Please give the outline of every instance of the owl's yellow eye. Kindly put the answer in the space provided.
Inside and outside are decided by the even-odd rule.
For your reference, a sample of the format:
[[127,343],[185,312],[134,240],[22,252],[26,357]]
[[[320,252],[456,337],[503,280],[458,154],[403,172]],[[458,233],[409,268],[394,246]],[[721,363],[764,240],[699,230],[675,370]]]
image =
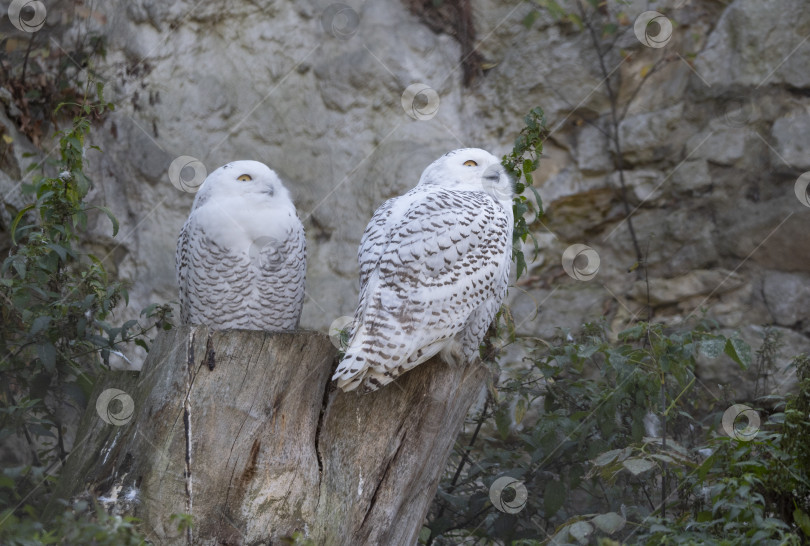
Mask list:
[[478,165],[475,161],[471,160],[466,160],[463,165],[466,166],[476,166]]
[[251,181],[252,179],[252,177],[251,176],[247,174],[242,174],[244,175],[240,175],[237,180],[242,181]]

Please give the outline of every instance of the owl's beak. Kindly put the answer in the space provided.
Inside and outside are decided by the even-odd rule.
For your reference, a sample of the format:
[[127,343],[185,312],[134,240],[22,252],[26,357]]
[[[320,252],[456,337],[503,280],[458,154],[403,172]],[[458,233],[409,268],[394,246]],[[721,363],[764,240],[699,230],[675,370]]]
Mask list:
[[501,177],[502,177],[503,173],[499,168],[498,170],[494,170],[488,173],[484,176],[484,178],[493,182],[497,182],[500,181]]

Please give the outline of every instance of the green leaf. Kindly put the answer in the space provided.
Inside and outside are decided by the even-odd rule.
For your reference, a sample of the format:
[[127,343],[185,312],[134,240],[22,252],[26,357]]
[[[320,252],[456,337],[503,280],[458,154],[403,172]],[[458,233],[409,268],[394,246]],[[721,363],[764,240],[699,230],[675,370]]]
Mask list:
[[613,512],[608,512],[608,513],[595,516],[591,521],[599,530],[607,534],[612,534],[622,529],[625,525],[625,519],[617,513]]
[[21,280],[24,280],[26,276],[27,270],[25,262],[21,256],[17,256],[12,262],[12,265],[17,273]]
[[538,219],[543,213],[543,202],[536,188],[532,186],[527,187],[531,190],[535,197],[538,209],[537,214]]
[[618,27],[615,23],[611,22],[604,25],[602,30],[603,34],[603,36],[611,36],[615,34],[618,30]]
[[701,340],[698,345],[698,349],[700,353],[709,358],[714,359],[718,357],[723,351],[726,345],[726,340],[723,338],[710,338]]
[[567,494],[567,490],[565,486],[561,481],[551,480],[546,483],[544,493],[544,504],[545,514],[547,518],[555,515],[565,502]]
[[68,249],[61,245],[53,243],[47,243],[47,247],[55,252],[59,257],[61,261],[66,261],[67,257]]
[[15,238],[17,226],[27,212],[34,209],[36,205],[35,204],[31,204],[26,206],[20,210],[10,226],[10,230],[12,242],[12,245],[16,246],[17,243]]
[[525,257],[522,251],[517,250],[514,252],[516,263],[516,279],[519,279],[524,271],[528,268],[525,259]]
[[595,459],[591,462],[596,466],[600,466],[599,467],[607,465],[614,461],[619,455],[622,451],[622,449],[615,449],[601,454]]
[[618,335],[619,340],[624,341],[640,339],[644,335],[645,331],[645,324],[638,324],[630,328],[621,331]]
[[810,537],[810,517],[804,511],[797,507],[793,513],[793,518],[795,523],[800,527],[802,531],[806,536]]
[[642,474],[650,470],[656,466],[655,463],[646,459],[638,458],[633,458],[622,461],[622,465],[635,476]]
[[516,424],[520,424],[524,417],[526,413],[527,409],[527,402],[525,398],[520,398],[517,403],[515,407],[514,418]]
[[53,318],[49,316],[40,316],[33,320],[32,326],[29,332],[30,335],[33,336],[41,332],[47,328]]
[[497,429],[501,439],[505,440],[509,435],[512,422],[511,413],[505,405],[501,405],[495,412],[495,421]]
[[746,369],[751,365],[752,359],[752,355],[750,346],[742,340],[738,338],[729,338],[725,345],[725,353],[743,368]]
[[529,175],[535,170],[536,166],[534,162],[530,159],[529,160],[528,158],[523,160],[522,168],[524,175],[525,176]]
[[533,10],[523,18],[522,24],[528,29],[531,28],[534,23],[540,14],[535,10]]
[[42,364],[49,372],[53,372],[55,370],[56,356],[56,349],[53,344],[49,342],[46,342],[41,344],[37,344],[36,349],[37,354]]
[[102,211],[110,220],[113,226],[113,237],[116,236],[119,230],[119,224],[117,220],[110,209],[104,206],[96,206],[94,207]]
[[568,531],[569,535],[573,538],[580,544],[588,544],[588,537],[592,534],[594,529],[588,522],[582,521],[577,521],[569,526]]
[[573,13],[569,13],[568,16],[568,20],[570,20],[577,28],[577,29],[581,31],[584,27],[584,25],[582,20],[579,16],[578,14]]

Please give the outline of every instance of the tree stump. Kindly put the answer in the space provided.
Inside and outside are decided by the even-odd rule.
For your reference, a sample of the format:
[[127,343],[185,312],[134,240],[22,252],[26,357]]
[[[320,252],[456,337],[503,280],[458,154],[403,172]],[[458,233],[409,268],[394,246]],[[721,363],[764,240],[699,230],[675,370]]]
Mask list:
[[[330,381],[337,353],[327,337],[316,332],[272,333],[249,331],[210,331],[205,327],[185,326],[160,334],[141,372],[108,372],[98,384],[80,424],[76,439],[56,492],[57,499],[90,494],[115,511],[141,518],[143,533],[156,544],[274,544],[297,531],[320,545],[414,545],[455,439],[470,405],[483,386],[486,370],[478,363],[461,367],[449,366],[436,357],[414,369],[392,384],[368,395],[341,392]],[[174,514],[191,514],[192,527],[180,532]]]

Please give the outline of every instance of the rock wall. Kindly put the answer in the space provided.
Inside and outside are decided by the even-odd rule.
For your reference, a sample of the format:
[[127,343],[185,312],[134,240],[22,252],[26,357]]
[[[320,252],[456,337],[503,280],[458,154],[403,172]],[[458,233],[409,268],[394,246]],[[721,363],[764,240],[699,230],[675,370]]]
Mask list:
[[[119,277],[131,281],[131,315],[150,302],[176,299],[173,250],[194,195],[176,188],[168,176],[169,165],[181,155],[198,159],[208,172],[233,159],[259,159],[278,171],[290,189],[307,230],[309,261],[302,327],[325,330],[335,318],[353,313],[358,291],[356,251],[364,226],[379,203],[412,187],[426,164],[450,149],[480,146],[500,155],[508,151],[528,109],[539,105],[545,109],[551,131],[536,179],[548,215],[535,227],[540,253],[511,292],[509,298],[520,333],[552,337],[557,327],[576,328],[583,319],[606,315],[615,333],[646,312],[647,286],[631,268],[637,262],[619,189],[618,152],[608,139],[611,103],[588,31],[541,12],[529,29],[523,23],[533,10],[531,3],[484,0],[471,2],[483,72],[469,87],[462,84],[459,40],[431,30],[401,2],[251,1],[164,4],[153,0],[115,1],[85,6],[92,13],[74,32],[101,32],[109,42],[107,59],[98,69],[119,109],[94,131],[93,140],[105,153],[88,153],[97,199],[111,208],[121,222],[121,233],[114,241],[100,218],[95,242]],[[629,206],[650,279],[649,295],[657,319],[676,324],[708,315],[757,344],[764,324],[772,324],[782,333],[787,356],[810,349],[810,256],[804,243],[810,222],[807,194],[794,192],[799,175],[810,169],[810,12],[801,0],[631,2],[620,21],[621,36],[602,61],[619,84],[618,107],[628,109],[619,127]],[[637,15],[654,8],[665,15],[674,28],[664,47],[647,47],[632,32]],[[582,282],[563,272],[562,253],[574,243],[589,245],[599,257],[598,274]],[[715,384],[737,384],[737,370],[715,362],[700,372],[706,387],[716,395]],[[791,384],[777,379],[772,388],[783,390]],[[423,86],[414,100],[412,84]]]

